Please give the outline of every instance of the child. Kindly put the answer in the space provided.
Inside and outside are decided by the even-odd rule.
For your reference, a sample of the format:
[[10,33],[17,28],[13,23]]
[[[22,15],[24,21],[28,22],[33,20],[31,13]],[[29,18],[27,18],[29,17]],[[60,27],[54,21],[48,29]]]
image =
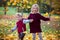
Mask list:
[[43,40],[42,37],[42,33],[41,35],[42,30],[41,29],[41,24],[40,26],[41,22],[40,20],[42,20],[47,21],[51,19],[47,18],[46,18],[42,16],[39,12],[39,6],[36,4],[34,4],[31,9],[31,12],[28,18],[29,19],[33,19],[33,20],[30,24],[29,22],[30,28],[30,34],[31,32],[33,36],[33,40],[35,40],[36,34],[37,32],[39,36],[39,40]]
[[27,20],[23,19],[22,15],[21,14],[17,14],[16,17],[18,21],[17,20],[16,26],[10,31],[12,32],[17,29],[18,31],[19,39],[23,40],[23,39],[25,35],[26,34],[22,32],[26,31],[26,27],[25,23],[33,21],[34,20],[29,19],[31,20]]

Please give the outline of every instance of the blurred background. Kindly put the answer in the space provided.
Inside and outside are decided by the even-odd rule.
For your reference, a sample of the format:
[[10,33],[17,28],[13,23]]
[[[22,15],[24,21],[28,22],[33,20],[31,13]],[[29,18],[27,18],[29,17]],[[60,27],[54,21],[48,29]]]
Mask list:
[[[15,23],[16,23],[15,16],[16,13],[22,13],[23,15],[23,17],[27,18],[30,12],[31,7],[32,5],[37,3],[39,6],[40,8],[39,12],[40,10],[41,15],[45,16],[46,17],[50,17],[51,20],[49,21],[43,22],[45,21],[41,21],[41,26],[43,33],[42,31],[43,40],[60,40],[60,0],[0,0],[0,40],[18,40],[18,35],[17,30],[12,33],[11,33],[7,31],[14,27]],[[32,40],[32,34],[30,32],[29,25],[27,22],[26,26],[27,30],[26,33],[25,31],[26,35],[24,38],[24,40]],[[36,40],[40,39],[38,37],[38,33],[36,33]],[[30,35],[29,36],[29,34],[30,34]]]

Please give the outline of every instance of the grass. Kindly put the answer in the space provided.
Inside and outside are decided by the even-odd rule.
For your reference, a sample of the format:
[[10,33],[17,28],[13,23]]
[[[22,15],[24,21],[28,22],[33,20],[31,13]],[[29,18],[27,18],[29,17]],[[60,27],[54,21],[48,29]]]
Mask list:
[[[7,8],[8,10],[6,14],[9,15],[13,15],[17,13],[17,8],[15,7],[9,7]],[[3,13],[4,8],[2,7],[0,7],[0,15],[4,15],[4,11]]]

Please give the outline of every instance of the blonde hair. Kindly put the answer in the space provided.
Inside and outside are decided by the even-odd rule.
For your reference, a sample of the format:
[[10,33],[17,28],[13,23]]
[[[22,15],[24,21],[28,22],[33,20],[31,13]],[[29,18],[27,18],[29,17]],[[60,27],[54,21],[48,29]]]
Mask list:
[[23,16],[22,13],[16,13],[17,16]]
[[31,10],[30,14],[31,13],[32,13],[34,7],[36,7],[38,10],[37,14],[38,12],[39,14],[39,5],[37,4],[33,4]]

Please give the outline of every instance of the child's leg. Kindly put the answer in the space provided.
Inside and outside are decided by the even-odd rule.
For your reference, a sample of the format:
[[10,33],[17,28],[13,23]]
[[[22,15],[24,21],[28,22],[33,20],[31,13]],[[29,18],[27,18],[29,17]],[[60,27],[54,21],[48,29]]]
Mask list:
[[23,39],[25,35],[25,33],[20,33],[19,36],[20,39],[23,40]]
[[38,32],[39,40],[43,40],[42,35],[43,34],[39,33]]
[[36,36],[36,33],[32,33],[33,39],[34,40],[35,40]]

